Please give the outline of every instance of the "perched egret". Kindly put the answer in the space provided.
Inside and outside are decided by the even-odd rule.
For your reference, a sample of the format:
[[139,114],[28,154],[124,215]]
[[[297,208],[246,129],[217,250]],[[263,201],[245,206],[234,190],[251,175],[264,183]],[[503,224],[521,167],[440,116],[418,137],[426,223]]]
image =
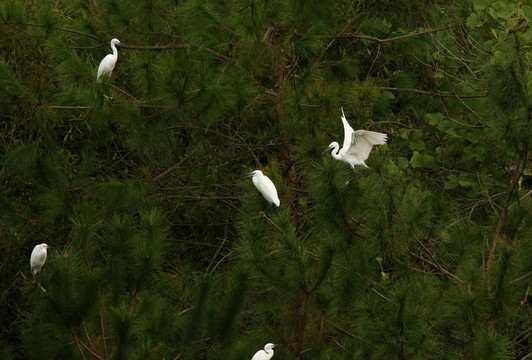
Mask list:
[[33,250],[31,254],[30,261],[30,266],[33,276],[34,276],[40,271],[46,260],[47,256],[47,248],[48,248],[52,247],[48,245],[45,243],[41,243],[43,244],[36,245]]
[[251,360],[267,360],[271,359],[274,354],[274,352],[273,348],[278,345],[271,343],[269,343],[264,346],[264,350],[260,350],[255,353]]
[[120,44],[120,40],[113,38],[110,43],[111,48],[114,53],[106,55],[99,65],[97,75],[97,81],[100,82],[100,77],[107,74],[109,79],[115,66],[118,58],[118,54],[116,44]]
[[248,175],[252,176],[252,181],[254,185],[264,197],[270,204],[275,204],[278,208],[280,205],[280,201],[275,186],[271,180],[259,170],[256,170],[248,174]]
[[344,128],[344,138],[343,147],[339,150],[339,144],[335,141],[331,143],[324,153],[332,149],[333,158],[348,163],[354,171],[354,165],[360,165],[368,167],[364,162],[368,157],[372,149],[373,145],[380,145],[386,143],[387,138],[387,134],[372,131],[360,130],[354,131],[347,121],[342,106],[342,120]]

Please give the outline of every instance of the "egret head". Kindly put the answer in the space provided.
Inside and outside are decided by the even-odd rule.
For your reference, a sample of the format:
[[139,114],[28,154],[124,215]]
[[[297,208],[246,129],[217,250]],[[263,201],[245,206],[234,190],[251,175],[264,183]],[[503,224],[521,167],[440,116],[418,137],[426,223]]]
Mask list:
[[276,346],[278,345],[272,343],[268,343],[264,346],[264,350],[267,352],[271,350]]
[[322,153],[322,155],[331,150],[331,149],[338,148],[339,148],[339,144],[338,143],[334,141],[329,144],[328,148],[325,149]]
[[119,44],[120,44],[120,41],[118,39],[114,38],[113,38],[110,43],[111,43],[111,47],[114,43],[114,45]]
[[253,171],[249,173],[248,172],[248,176],[254,176],[259,175],[257,176],[263,175],[262,171],[258,170],[254,170],[256,171]]

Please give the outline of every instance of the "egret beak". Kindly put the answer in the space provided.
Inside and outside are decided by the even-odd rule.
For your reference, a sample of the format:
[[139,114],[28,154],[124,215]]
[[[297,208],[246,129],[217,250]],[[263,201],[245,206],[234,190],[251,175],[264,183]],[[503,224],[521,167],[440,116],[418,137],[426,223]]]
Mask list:
[[47,250],[49,248],[56,248],[53,246],[46,246]]
[[328,148],[323,151],[321,155],[322,155],[329,151],[333,148],[333,146],[329,146]]

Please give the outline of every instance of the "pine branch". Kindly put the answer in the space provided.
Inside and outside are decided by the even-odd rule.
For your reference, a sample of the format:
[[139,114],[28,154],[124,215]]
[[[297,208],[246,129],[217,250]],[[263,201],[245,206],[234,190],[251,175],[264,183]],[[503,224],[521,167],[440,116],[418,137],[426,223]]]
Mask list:
[[209,273],[209,270],[213,263],[215,259],[221,250],[227,239],[227,237],[224,237],[222,241],[217,249],[210,262],[206,269],[206,272]]
[[[93,34],[85,32],[78,30],[68,28],[51,26],[53,27],[50,27],[51,30],[58,30],[71,33],[82,35],[93,39],[98,41],[102,41],[103,40],[99,37]],[[50,26],[45,24],[31,23],[26,23],[27,26],[34,27],[48,27]],[[100,45],[104,47],[104,44]]]
[[[425,251],[430,257],[434,263],[430,263],[431,265],[436,266],[439,270],[450,278],[451,278],[460,282],[462,282],[462,280],[455,275],[451,273],[445,269],[438,263],[436,259],[422,241],[414,234],[414,237],[418,243]],[[418,258],[422,260],[427,260],[420,257],[418,257]],[[415,254],[411,252],[413,255],[417,257]]]
[[520,161],[518,161],[510,183],[510,187],[506,201],[501,214],[498,221],[497,226],[492,238],[492,242],[489,250],[488,257],[486,265],[486,278],[489,283],[489,277],[493,263],[494,259],[495,251],[498,240],[501,236],[502,228],[506,221],[509,209],[509,204],[513,196],[513,194],[519,179],[522,175],[524,170],[524,164]]
[[27,35],[33,37],[37,37],[33,35],[22,29],[11,23],[7,22],[1,13],[0,12],[0,17],[2,20],[2,24],[12,28],[17,31],[21,32]]
[[371,287],[369,288],[379,296],[385,300],[395,305],[395,306],[399,306],[398,304],[394,302],[378,291],[373,287]]
[[469,72],[472,76],[472,77],[476,79],[477,78],[475,74],[471,69],[467,63],[467,60],[462,57],[457,56],[437,39],[433,36],[432,37],[433,39],[435,43],[436,43],[442,48],[449,54],[450,54],[450,58],[455,60],[462,64]]
[[88,332],[87,328],[85,324],[85,322],[82,323],[84,329],[85,335],[90,345],[94,350],[96,347],[92,341]]
[[330,320],[326,319],[325,321],[331,326],[335,329],[347,335],[364,343],[373,347],[375,347],[375,345],[368,341],[363,338],[360,338],[360,337],[341,327],[340,326],[333,323]]
[[64,106],[54,105],[50,105],[45,107],[52,109],[58,109],[63,110],[61,109],[72,110],[86,110],[94,108],[91,106]]
[[86,358],[80,346],[80,345],[84,348],[92,355],[97,358],[101,360],[105,360],[104,359],[101,355],[98,354],[90,348],[80,339],[75,331],[71,330],[70,330],[75,340],[81,355],[82,355],[83,359],[86,360]]
[[119,87],[113,84],[111,84],[111,88],[112,87],[125,95],[131,99],[136,103],[140,102],[139,101],[139,100],[135,98],[135,97]]
[[461,282],[462,280],[455,275],[449,272],[436,263],[434,263],[410,251],[409,253],[414,257],[432,266],[437,269],[445,275],[448,276],[448,277]]
[[532,276],[532,271],[530,272],[529,272],[521,276],[520,277],[510,281],[509,284],[512,284],[520,281],[530,276]]
[[520,360],[524,360],[528,359],[532,357],[532,352],[529,353],[523,357],[521,358],[520,359]]
[[462,25],[452,25],[444,27],[435,29],[430,29],[430,30],[407,34],[400,36],[389,38],[382,39],[374,37],[363,35],[352,35],[340,36],[346,38],[355,38],[372,41],[376,42],[380,44],[415,37],[441,31],[446,30],[453,28],[459,27]]
[[76,336],[75,337],[76,343],[79,353],[80,353],[83,360],[87,360],[79,342]]
[[[327,45],[322,52],[315,62],[314,62],[312,66],[315,67],[317,63],[321,60],[327,51],[333,44],[335,41],[341,37],[340,35],[336,35]],[[347,22],[345,26],[339,31],[339,34],[344,33],[356,18],[357,17],[351,17]]]
[[190,46],[185,44],[167,45],[143,46],[141,45],[128,45],[121,43],[116,45],[118,46],[116,47],[125,48],[123,49],[142,50],[166,50],[184,48],[188,47]]
[[259,214],[262,216],[272,225],[282,234],[285,236],[287,236],[285,232],[274,222],[273,221],[270,217],[268,217],[264,211],[260,211]]
[[104,355],[106,359],[108,356],[107,346],[105,334],[105,328],[103,318],[102,306],[100,303],[100,309],[99,313],[100,317],[100,322],[102,337],[103,344],[104,350]]
[[131,299],[131,300],[129,308],[128,315],[131,316],[132,312],[133,312],[136,300],[137,292],[136,288],[133,292]]
[[517,200],[512,204],[509,206],[509,210],[517,204],[519,203],[525,198],[531,195],[532,194],[532,190],[529,191],[524,195]]
[[310,294],[306,293],[304,296],[303,313],[300,319],[299,324],[299,328],[297,338],[295,359],[298,360],[300,359],[303,352],[303,346],[305,335],[307,320],[309,313],[309,302]]
[[230,250],[228,253],[223,256],[222,257],[215,265],[211,271],[210,270],[209,274],[212,274],[222,262],[230,256],[232,255],[233,251],[234,250]]
[[412,92],[418,94],[427,95],[436,97],[449,98],[456,98],[460,99],[467,98],[486,98],[487,96],[486,94],[470,95],[460,95],[453,92],[430,91],[424,90],[407,88],[387,87],[379,87],[378,90],[392,91],[396,91],[400,92],[403,91],[408,92]]
[[521,46],[516,32],[513,32],[515,49],[517,56],[520,74],[520,77],[513,80],[520,86],[521,94],[521,101],[523,106],[526,111],[527,135],[524,142],[520,158],[517,163],[511,180],[507,198],[493,237],[491,246],[489,250],[488,258],[486,266],[486,277],[489,282],[489,276],[494,258],[495,250],[498,240],[501,236],[502,228],[506,221],[510,207],[511,209],[510,202],[512,198],[517,184],[522,176],[525,169],[528,158],[530,137],[530,133],[532,128],[532,105],[527,95],[528,93],[527,82],[520,79],[525,79],[527,71],[521,57]]
[[184,162],[191,156],[195,153],[196,149],[197,148],[193,148],[191,151],[176,164],[171,167],[162,173],[153,178],[154,181],[156,181],[167,174],[172,171],[178,167]]

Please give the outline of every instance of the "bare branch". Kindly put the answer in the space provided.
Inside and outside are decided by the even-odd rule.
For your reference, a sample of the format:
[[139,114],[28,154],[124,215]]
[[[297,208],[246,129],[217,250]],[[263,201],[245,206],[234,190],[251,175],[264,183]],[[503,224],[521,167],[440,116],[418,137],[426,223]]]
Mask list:
[[116,45],[118,46],[117,47],[126,49],[137,50],[165,50],[174,49],[185,48],[189,46],[189,45],[184,44],[168,45],[156,45],[152,46],[132,45],[128,45],[121,43]]
[[191,156],[193,155],[196,149],[197,148],[194,148],[184,157],[176,164],[171,167],[162,173],[153,178],[154,181],[159,179],[164,176],[178,167],[184,162]]
[[522,162],[518,161],[510,183],[510,187],[508,192],[508,196],[506,202],[499,219],[497,226],[493,235],[491,246],[489,249],[488,257],[486,265],[486,278],[489,282],[489,276],[492,265],[494,260],[495,250],[498,240],[501,236],[503,225],[505,224],[506,220],[509,210],[509,203],[513,195],[514,191],[519,179],[522,175],[524,170],[524,166]]
[[[78,30],[68,28],[51,26],[50,29],[54,30],[58,30],[67,32],[81,35],[94,39],[98,41],[102,41],[102,39],[96,35]],[[34,27],[48,27],[48,25],[35,23],[28,23],[25,25],[29,26]]]
[[432,91],[428,91],[424,90],[407,88],[387,87],[379,87],[380,90],[395,91],[399,91],[412,92],[417,94],[428,95],[437,97],[456,98],[462,99],[463,98],[484,98],[488,96],[486,94],[468,95],[461,95],[454,93],[450,92]]
[[49,105],[51,106],[47,106],[47,108],[52,109],[60,109],[77,110],[85,110],[94,108],[91,106],[65,106],[53,105]]
[[342,37],[355,38],[372,41],[379,43],[379,44],[384,43],[396,41],[428,34],[441,31],[460,26],[461,25],[450,25],[452,26],[441,27],[443,28],[432,29],[425,31],[413,33],[408,34],[391,38],[382,39],[374,37],[363,35],[358,35],[340,36]]
[[532,275],[532,271],[530,272],[529,272],[509,282],[511,284],[518,282]]
[[412,252],[410,252],[411,255],[416,258],[434,267],[450,278],[454,279],[455,280],[461,282],[462,280],[455,275],[451,273],[445,269],[440,265],[424,258]]

